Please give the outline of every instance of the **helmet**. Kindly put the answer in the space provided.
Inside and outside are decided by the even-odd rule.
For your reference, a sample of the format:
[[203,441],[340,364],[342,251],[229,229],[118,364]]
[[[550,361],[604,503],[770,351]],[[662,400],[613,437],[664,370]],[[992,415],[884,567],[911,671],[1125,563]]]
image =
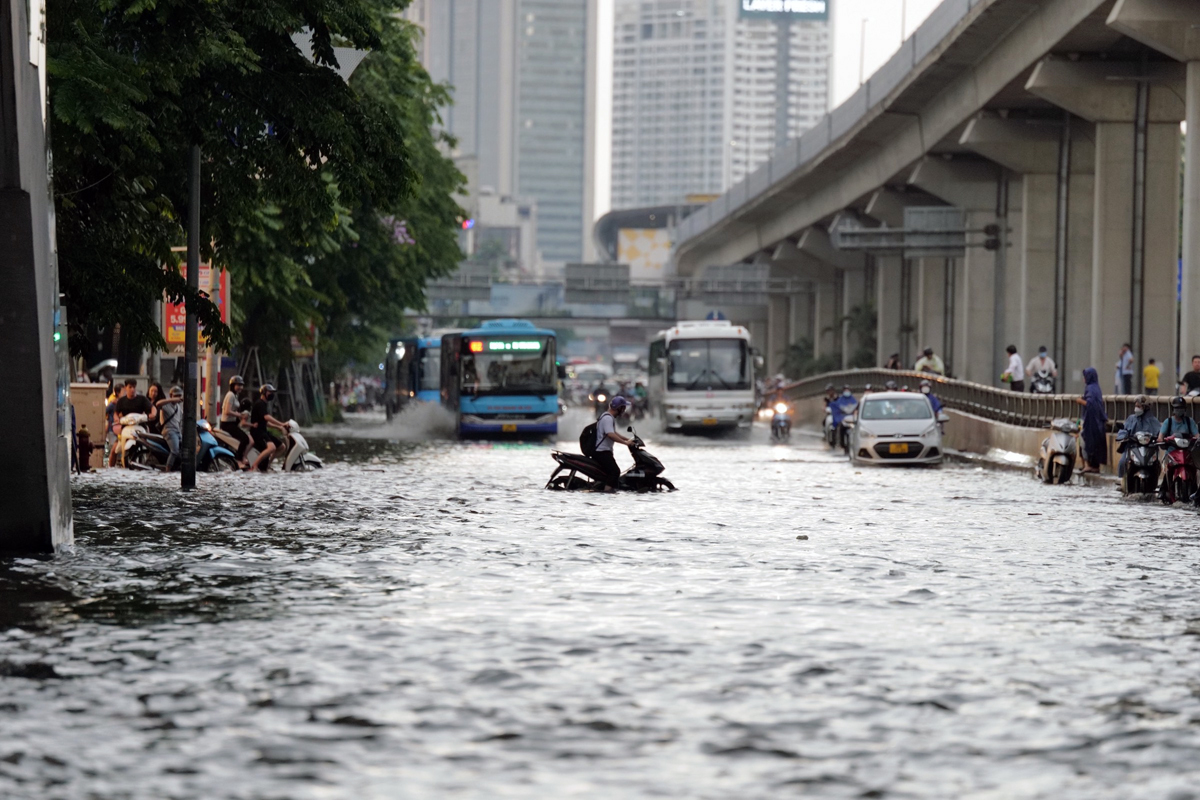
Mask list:
[[886,382],[885,387],[888,391],[897,391],[897,384],[895,380],[890,380]]
[[274,393],[278,390],[272,385],[274,384],[266,383],[260,387],[260,393]]
[[923,379],[920,383],[921,388],[930,387],[930,389],[932,385],[931,383],[928,379]]
[[872,391],[873,387],[872,384],[868,383],[864,385],[864,392],[868,392]]
[[833,391],[835,388],[833,384],[832,383],[828,383],[825,388],[825,392]]
[[613,397],[609,403],[610,410],[619,410],[627,408],[629,404],[625,398],[618,395]]
[[229,381],[229,386],[231,390],[235,386],[244,385],[245,383],[241,375],[236,375],[231,377]]
[[926,347],[923,352],[926,357],[930,357],[933,355],[934,351],[932,347]]
[[1186,407],[1186,402],[1183,397],[1176,396],[1172,398],[1170,405],[1171,405],[1172,410],[1182,409]]

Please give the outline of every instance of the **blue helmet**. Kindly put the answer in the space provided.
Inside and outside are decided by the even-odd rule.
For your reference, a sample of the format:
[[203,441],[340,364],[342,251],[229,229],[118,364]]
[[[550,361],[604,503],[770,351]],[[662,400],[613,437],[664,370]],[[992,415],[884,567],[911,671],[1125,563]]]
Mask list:
[[629,405],[628,401],[623,397],[618,395],[612,398],[609,404],[611,410],[618,410],[627,408]]

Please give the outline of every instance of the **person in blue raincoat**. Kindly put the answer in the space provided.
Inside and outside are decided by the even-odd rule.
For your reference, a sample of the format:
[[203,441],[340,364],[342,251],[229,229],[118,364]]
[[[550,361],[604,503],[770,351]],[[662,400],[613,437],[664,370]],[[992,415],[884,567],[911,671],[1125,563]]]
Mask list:
[[941,412],[943,406],[940,400],[936,395],[932,393],[932,383],[928,380],[922,380],[920,384],[920,389],[921,393],[925,394],[930,403],[935,416]]
[[846,430],[841,427],[844,419],[857,410],[858,403],[849,386],[844,386],[842,392],[830,405],[833,428],[839,432],[840,444],[844,447],[847,434]]
[[1082,406],[1081,416],[1082,420],[1081,436],[1086,453],[1087,463],[1083,470],[1084,473],[1099,473],[1099,467],[1107,463],[1107,447],[1106,428],[1107,418],[1104,406],[1102,393],[1098,381],[1098,374],[1095,368],[1089,367],[1083,370],[1085,385],[1083,396],[1076,401]]

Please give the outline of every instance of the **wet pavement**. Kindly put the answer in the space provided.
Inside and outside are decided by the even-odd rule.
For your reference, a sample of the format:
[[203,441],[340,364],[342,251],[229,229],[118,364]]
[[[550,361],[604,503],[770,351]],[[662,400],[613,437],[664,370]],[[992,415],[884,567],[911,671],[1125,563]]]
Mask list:
[[1184,798],[1200,796],[1200,519],[1184,510],[1121,502],[1110,488],[1041,486],[1029,476],[970,468],[856,470],[805,436],[790,445],[652,437],[650,446],[681,490],[675,494],[606,496],[542,491],[552,465],[546,446],[425,441],[411,429],[368,420],[309,437],[330,467],[303,475],[205,476],[193,495],[176,492],[177,478],[110,471],[74,480],[77,552],[54,560],[0,563],[0,797],[7,798],[779,798]]

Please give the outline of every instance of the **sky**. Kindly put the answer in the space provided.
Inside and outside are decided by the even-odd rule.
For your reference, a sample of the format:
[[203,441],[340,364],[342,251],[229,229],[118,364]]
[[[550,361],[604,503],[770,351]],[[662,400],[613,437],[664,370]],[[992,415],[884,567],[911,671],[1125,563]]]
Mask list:
[[[831,0],[833,33],[833,77],[832,108],[840,104],[858,89],[861,72],[867,78],[896,52],[904,38],[911,35],[942,0]],[[596,217],[610,209],[611,179],[611,123],[613,0],[599,0],[598,81],[597,112]],[[903,36],[901,30],[902,11],[905,18]]]

